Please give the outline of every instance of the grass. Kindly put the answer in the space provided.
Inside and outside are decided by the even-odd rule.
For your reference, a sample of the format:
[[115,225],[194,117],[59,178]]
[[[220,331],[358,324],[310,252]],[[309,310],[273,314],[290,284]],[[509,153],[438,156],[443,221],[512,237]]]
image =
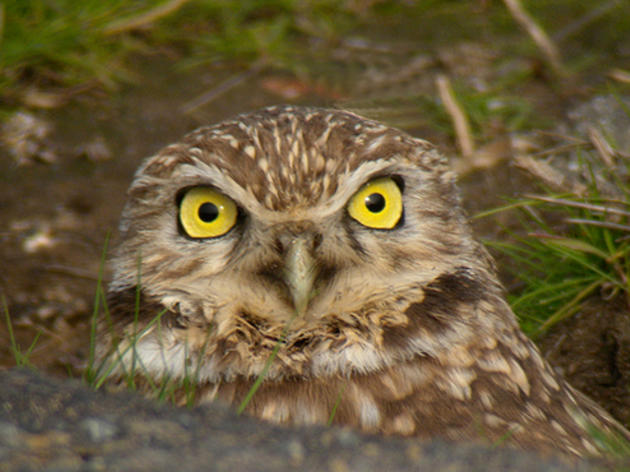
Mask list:
[[32,93],[34,89],[53,89],[97,85],[113,90],[121,83],[135,80],[129,60],[133,54],[168,50],[183,58],[179,64],[183,66],[201,65],[225,60],[249,62],[265,56],[270,62],[281,64],[308,38],[318,38],[327,42],[356,22],[351,10],[332,0],[307,1],[287,0],[245,1],[175,0],[113,0],[105,2],[94,0],[75,2],[71,0],[7,0],[0,5],[0,29],[2,54],[0,58],[0,95],[6,103],[17,106],[21,104],[46,107],[50,103],[41,99],[41,94]]
[[88,359],[88,366],[84,373],[84,380],[91,384],[93,384],[96,378],[96,372],[94,372],[96,345],[96,339],[98,318],[100,311],[101,301],[103,301],[103,306],[106,306],[103,287],[103,278],[109,243],[110,235],[109,231],[106,235],[104,244],[101,253],[94,300],[93,305],[94,305],[90,324],[90,339]]
[[[140,259],[138,263],[138,276],[133,315],[134,317],[132,333],[124,340],[128,343],[121,352],[119,348],[119,340],[117,340],[102,284],[102,278],[109,236],[108,235],[102,253],[90,329],[90,343],[88,363],[84,376],[84,380],[95,389],[100,389],[118,365],[124,370],[123,379],[128,389],[135,390],[138,376],[138,369],[147,372],[144,365],[136,365],[139,359],[136,353],[137,340],[156,326],[159,331],[162,316],[167,312],[166,308],[157,313],[142,329],[138,331],[138,320],[140,311],[141,293]],[[115,341],[113,346],[113,350],[106,359],[97,365],[96,358],[96,344],[98,317],[104,318],[104,323]],[[163,379],[159,386],[154,384],[150,375],[145,375],[146,380],[155,394],[155,397],[162,400],[166,397],[167,387],[170,383],[168,378]],[[123,357],[130,351],[132,352],[130,368],[127,370]],[[185,381],[187,385],[194,383],[186,376]]]
[[19,367],[27,367],[34,368],[30,360],[30,357],[34,349],[41,334],[41,331],[38,331],[29,347],[24,352],[17,342],[13,330],[13,326],[8,308],[5,297],[1,296],[2,306],[5,316],[5,321],[9,337],[10,344],[9,349],[15,361],[15,365]]
[[9,0],[2,3],[2,46],[0,88],[14,101],[19,100],[23,84],[30,83],[39,86],[57,85],[67,87],[90,81],[95,81],[110,88],[125,77],[120,61],[121,56],[133,49],[133,40],[107,37],[105,30],[106,26],[125,11],[127,2],[116,0],[105,2],[90,0],[78,4],[69,0],[62,0],[57,2],[38,0]]
[[327,422],[327,426],[332,426],[338,408],[341,402],[346,385],[344,384],[343,383],[341,387],[340,387],[336,397],[335,402],[332,408]]
[[[132,333],[122,340],[115,340],[118,335],[114,330],[103,287],[103,276],[109,240],[108,233],[102,251],[90,327],[90,340],[88,364],[84,372],[84,381],[96,390],[103,386],[117,367],[123,369],[122,381],[129,390],[137,390],[136,382],[140,378],[147,383],[151,396],[159,401],[170,400],[177,404],[180,397],[179,392],[183,391],[186,405],[192,407],[195,403],[195,395],[199,380],[199,373],[202,363],[198,361],[191,371],[188,363],[184,364],[185,373],[182,379],[171,379],[167,374],[155,382],[138,355],[136,349],[138,340],[154,329],[158,330],[157,337],[161,339],[161,318],[167,311],[166,307],[157,313],[142,329],[138,329],[142,289],[141,272],[141,258],[138,257],[133,326]],[[243,412],[264,380],[288,333],[291,324],[298,312],[289,320],[258,376],[237,409],[238,415]],[[98,364],[96,360],[97,328],[99,317],[103,317],[114,342],[111,353]],[[5,303],[5,309],[13,353],[17,366],[28,361],[28,357],[37,340],[37,338],[24,355],[15,344],[7,309]],[[210,332],[209,328],[208,335],[197,356],[201,359],[206,351]],[[131,350],[131,366],[124,359]],[[190,358],[186,346],[185,359]],[[121,344],[127,344],[122,350],[118,349]],[[336,404],[330,419],[332,421]]]
[[481,91],[477,90],[460,82],[455,87],[455,92],[471,123],[475,136],[483,142],[493,137],[487,134],[492,132],[495,127],[499,126],[502,133],[545,128],[548,123],[536,116],[530,103],[522,98],[511,94],[503,85],[498,84],[488,90]]
[[[66,100],[51,98],[45,91],[51,90],[65,96],[96,86],[114,90],[121,83],[137,80],[132,63],[133,55],[166,52],[180,68],[225,62],[251,64],[258,61],[291,71],[300,76],[321,76],[323,63],[332,63],[330,55],[350,33],[376,30],[378,35],[390,35],[392,29],[419,43],[433,45],[479,37],[481,32],[494,37],[504,36],[507,41],[491,43],[499,49],[506,48],[505,58],[514,58],[515,48],[519,55],[538,55],[531,40],[517,29],[514,22],[501,2],[460,2],[453,0],[436,0],[414,3],[385,0],[366,3],[325,0],[111,0],[105,2],[97,0],[6,0],[0,6],[0,97],[3,101],[2,110],[23,106],[50,107]],[[630,26],[630,15],[625,15],[627,8],[621,1],[593,17],[594,6],[571,0],[528,4],[536,18],[552,32],[559,28],[558,38],[569,50],[591,51],[587,60],[580,56],[573,70],[584,67],[596,68],[607,62],[601,51],[614,51]],[[479,97],[471,96],[471,115],[474,121],[479,113],[508,115],[509,128],[522,125],[524,116],[529,116],[525,102],[517,99],[518,95],[507,96],[486,91]],[[507,75],[520,84],[529,79],[517,73],[518,77]],[[447,23],[453,28],[442,28]]]
[[[123,371],[122,380],[129,390],[136,390],[136,383],[139,377],[148,384],[148,391],[152,397],[160,401],[170,400],[178,404],[183,390],[186,405],[191,406],[196,405],[195,396],[196,390],[199,383],[199,370],[203,362],[197,362],[193,369],[189,371],[189,363],[184,363],[185,372],[182,379],[172,379],[166,374],[156,383],[136,353],[137,340],[154,328],[158,330],[157,335],[160,339],[161,319],[166,312],[166,308],[162,310],[141,330],[137,330],[137,322],[141,289],[138,287],[134,315],[134,328],[132,332],[125,340],[127,344],[122,351],[118,348],[120,344],[115,344],[112,353],[97,366],[93,355],[86,371],[86,382],[95,389],[100,389],[119,365]],[[284,344],[292,319],[288,323],[269,356],[262,369],[237,409],[238,414],[243,413],[266,377],[270,368],[280,349]],[[96,329],[92,330],[90,343],[91,347],[90,351],[94,352]],[[209,335],[197,355],[201,359],[207,348]],[[131,364],[128,369],[126,363],[123,359],[129,351],[132,351]],[[109,319],[108,309],[104,308],[105,317]],[[190,358],[187,351],[184,358]],[[102,290],[96,289],[102,294]],[[331,421],[334,414],[333,410]]]
[[592,297],[601,297],[608,300],[621,297],[630,308],[630,186],[617,176],[627,173],[620,168],[627,165],[623,159],[618,159],[615,167],[606,166],[596,151],[581,150],[578,155],[581,161],[581,173],[586,176],[584,192],[555,194],[545,188],[541,194],[512,202],[506,206],[477,216],[481,217],[498,211],[517,210],[521,229],[511,232],[512,242],[486,242],[489,246],[497,249],[513,260],[516,290],[511,293],[510,302],[527,334],[536,337],[560,321],[579,311],[585,301]]
[[630,442],[617,434],[604,431],[591,425],[587,425],[587,431],[605,454],[610,468],[618,472],[625,472],[629,471],[628,460],[630,457]]

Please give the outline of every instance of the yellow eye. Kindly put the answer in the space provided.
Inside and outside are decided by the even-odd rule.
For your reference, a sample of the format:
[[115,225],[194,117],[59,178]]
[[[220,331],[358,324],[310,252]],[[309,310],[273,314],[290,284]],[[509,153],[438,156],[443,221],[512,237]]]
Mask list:
[[238,211],[234,201],[222,194],[208,187],[195,187],[188,190],[181,201],[179,212],[179,220],[186,234],[192,238],[208,238],[217,237],[225,234],[235,225]]
[[397,184],[390,177],[386,177],[376,179],[367,183],[356,192],[349,202],[348,209],[350,216],[365,226],[378,229],[392,229],[397,224],[401,217],[403,208],[402,201],[402,194]]

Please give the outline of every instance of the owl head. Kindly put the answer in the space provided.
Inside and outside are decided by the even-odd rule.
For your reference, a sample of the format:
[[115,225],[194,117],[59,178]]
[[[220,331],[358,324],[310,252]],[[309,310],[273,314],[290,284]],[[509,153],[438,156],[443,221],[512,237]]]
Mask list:
[[[314,375],[342,375],[373,370],[416,355],[438,356],[440,351],[453,349],[453,339],[465,340],[489,324],[507,320],[458,313],[457,305],[482,293],[499,291],[485,252],[471,236],[446,159],[427,142],[346,111],[280,106],[242,115],[218,125],[200,128],[143,162],[130,187],[120,229],[121,240],[113,261],[114,275],[107,294],[111,318],[101,343],[101,356],[110,355],[114,345],[118,348],[117,367],[130,363],[131,352],[151,375],[182,376],[191,362],[198,367],[199,380],[213,382],[258,375],[273,349],[282,346],[267,375],[272,379]],[[125,336],[134,335],[134,348],[119,352]]]

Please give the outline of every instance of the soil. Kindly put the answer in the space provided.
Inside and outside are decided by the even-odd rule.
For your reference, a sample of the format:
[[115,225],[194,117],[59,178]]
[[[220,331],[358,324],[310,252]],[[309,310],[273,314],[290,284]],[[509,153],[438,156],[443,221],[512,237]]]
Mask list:
[[625,425],[630,425],[630,392],[628,388],[630,384],[630,313],[626,300],[618,298],[614,300],[592,299],[582,307],[581,311],[555,326],[540,340],[540,346],[548,360],[571,384],[601,405],[605,406],[608,411]]
[[[28,360],[41,371],[61,376],[79,376],[86,364],[90,343],[90,323],[104,250],[115,245],[117,223],[125,198],[125,192],[140,161],[199,125],[217,122],[240,112],[282,102],[347,107],[370,114],[366,102],[383,94],[382,83],[378,87],[360,71],[343,79],[351,84],[337,88],[286,77],[287,73],[269,68],[257,73],[214,67],[185,72],[177,70],[169,59],[158,56],[139,58],[135,65],[138,82],[114,94],[85,94],[63,108],[28,112],[44,127],[42,132],[29,131],[32,147],[20,153],[8,145],[0,150],[0,295],[22,353],[37,339]],[[630,424],[630,395],[626,389],[630,378],[630,324],[624,303],[595,301],[574,318],[557,326],[541,343],[544,352],[577,387],[585,391],[626,424]],[[417,95],[435,96],[434,79],[438,71],[464,80],[492,82],[500,72],[493,68],[496,61],[492,50],[477,45],[485,54],[471,55],[469,42],[460,47],[427,52],[429,66],[407,74],[409,66],[418,67],[418,55],[411,54],[383,66],[382,76],[404,75]],[[535,188],[535,183],[512,166],[509,152],[482,169],[459,165],[464,204],[471,214],[503,204],[502,197],[518,195]],[[549,120],[565,121],[571,104],[586,97],[558,90],[544,77],[525,84],[518,92]],[[379,117],[398,126],[404,120],[407,131],[436,143],[447,155],[456,155],[454,140],[447,132],[420,118],[412,121],[391,109]],[[474,222],[479,237],[499,239],[506,236],[496,228],[512,224],[504,214]],[[0,322],[0,368],[15,365],[7,324]],[[508,135],[500,126],[482,137],[488,143],[498,143]],[[191,111],[189,105],[210,90],[221,91],[207,103]],[[233,77],[243,78],[236,86],[222,90],[222,83]],[[540,64],[523,62],[513,67],[534,68]],[[288,94],[294,82],[302,87],[292,95]],[[363,85],[353,92],[352,76]],[[102,282],[106,284],[110,273],[105,265]]]

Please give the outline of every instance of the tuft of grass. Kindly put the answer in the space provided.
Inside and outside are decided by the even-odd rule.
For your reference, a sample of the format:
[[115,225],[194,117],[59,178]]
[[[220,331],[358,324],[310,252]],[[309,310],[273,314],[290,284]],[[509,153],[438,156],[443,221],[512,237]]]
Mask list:
[[98,318],[100,312],[101,300],[105,306],[105,296],[103,288],[103,278],[106,259],[110,236],[109,230],[105,236],[105,240],[101,253],[94,300],[94,306],[90,323],[90,340],[88,358],[88,365],[84,372],[83,378],[88,384],[92,385],[96,378],[96,373],[94,369],[96,348],[96,341]]
[[104,2],[89,0],[78,3],[67,0],[52,1],[40,0],[8,0],[3,3],[3,27],[0,84],[4,90],[32,77],[36,77],[36,81],[43,84],[57,84],[68,86],[94,79],[108,86],[113,86],[123,75],[117,58],[132,47],[132,41],[119,38],[108,38],[104,30],[109,23],[124,13],[142,8],[142,3],[119,0]]
[[[611,299],[619,295],[628,298],[628,260],[630,253],[629,227],[622,229],[608,227],[605,215],[607,202],[601,202],[599,211],[578,209],[566,203],[575,201],[563,198],[549,197],[544,202],[533,200],[521,202],[525,217],[520,219],[527,232],[527,237],[513,235],[517,243],[489,243],[515,260],[520,267],[516,275],[523,287],[511,300],[513,309],[519,314],[525,330],[531,335],[536,335],[563,319],[579,311],[582,301],[596,293]],[[543,209],[557,213],[552,216],[567,224],[559,227],[542,219],[527,220],[532,208]]]
[[[137,387],[135,383],[138,375],[139,369],[146,371],[145,367],[135,354],[138,340],[157,324],[159,326],[161,318],[168,310],[165,308],[159,312],[140,330],[136,330],[128,336],[128,345],[122,350],[118,349],[120,342],[116,343],[110,357],[106,359],[99,365],[95,365],[95,359],[93,359],[87,370],[89,373],[86,378],[89,384],[95,389],[101,388],[115,368],[120,365],[124,371],[123,379],[129,389],[133,390]],[[133,353],[131,366],[128,370],[122,360],[129,351]],[[109,329],[114,330],[109,312],[105,307],[104,314]],[[162,389],[162,386],[151,385],[153,390]],[[133,316],[137,318],[137,308]],[[147,381],[151,382],[150,378],[147,374]]]
[[121,82],[133,81],[134,77],[128,66],[131,54],[167,50],[182,58],[180,65],[197,65],[226,60],[249,62],[263,57],[274,63],[285,64],[290,56],[297,56],[308,39],[331,41],[357,21],[352,9],[344,3],[331,0],[306,1],[288,0],[239,1],[235,0],[112,0],[105,2],[97,0],[7,0],[0,5],[0,95],[6,103],[17,105],[23,102],[36,106],[46,106],[37,95],[29,92],[32,87],[48,89],[64,88],[88,84],[114,89]]
[[21,367],[29,367],[34,368],[30,361],[30,357],[42,332],[38,331],[28,348],[24,352],[18,344],[14,334],[12,322],[5,297],[1,296],[2,304],[5,317],[5,321],[9,335],[10,345],[10,350],[15,360],[16,366]]
[[611,431],[605,431],[591,424],[587,424],[585,428],[604,454],[607,462],[611,467],[611,469],[620,472],[629,470],[628,465],[628,460],[630,457],[630,441],[618,434]]
[[513,272],[516,288],[510,295],[510,302],[527,334],[535,337],[560,321],[578,312],[586,300],[595,296],[610,299],[622,297],[630,308],[630,198],[630,184],[619,176],[628,175],[628,161],[618,159],[615,166],[606,166],[597,152],[582,151],[581,173],[585,181],[579,192],[552,193],[548,190],[541,195],[530,195],[523,199],[511,202],[506,206],[477,216],[484,216],[498,211],[517,210],[520,229],[517,233],[511,230],[512,242],[487,241],[488,245],[502,252],[514,261],[517,270]]
[[[158,338],[161,330],[161,318],[167,311],[166,307],[161,310],[143,327],[139,330],[139,320],[142,287],[141,274],[141,257],[138,258],[136,289],[134,304],[132,333],[128,334],[124,339],[115,341],[110,354],[97,365],[96,358],[96,343],[98,318],[103,317],[102,325],[108,329],[113,339],[117,339],[106,299],[106,293],[103,287],[103,274],[109,239],[108,233],[102,252],[90,329],[90,343],[88,365],[84,373],[84,381],[96,390],[102,387],[107,381],[114,370],[118,367],[122,368],[121,382],[130,390],[137,390],[138,382],[142,381],[156,400],[161,401],[171,400],[175,403],[179,402],[182,391],[186,406],[194,405],[196,389],[198,382],[200,362],[191,371],[189,364],[185,364],[185,374],[182,380],[173,380],[167,374],[156,381],[136,354],[137,341],[152,329],[158,330]],[[131,351],[131,365],[127,365],[122,359]],[[201,357],[207,346],[207,338],[201,349]],[[120,349],[121,340],[126,342],[125,348]],[[162,359],[165,366],[166,360]]]

